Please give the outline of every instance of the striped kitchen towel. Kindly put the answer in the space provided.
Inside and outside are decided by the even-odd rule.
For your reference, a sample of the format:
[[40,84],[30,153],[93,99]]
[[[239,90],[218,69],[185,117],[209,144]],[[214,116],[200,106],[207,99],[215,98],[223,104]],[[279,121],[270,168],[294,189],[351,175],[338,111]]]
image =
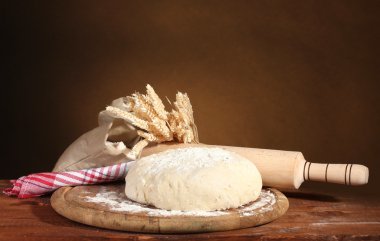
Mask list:
[[62,172],[50,172],[31,174],[27,176],[23,176],[16,180],[11,180],[13,187],[5,189],[3,192],[7,195],[12,196],[16,196],[19,198],[27,198],[40,196],[53,191],[61,187],[68,186],[75,186],[91,184],[95,184],[114,181],[123,179],[134,161],[125,163],[121,163],[110,166],[90,169],[72,171]]

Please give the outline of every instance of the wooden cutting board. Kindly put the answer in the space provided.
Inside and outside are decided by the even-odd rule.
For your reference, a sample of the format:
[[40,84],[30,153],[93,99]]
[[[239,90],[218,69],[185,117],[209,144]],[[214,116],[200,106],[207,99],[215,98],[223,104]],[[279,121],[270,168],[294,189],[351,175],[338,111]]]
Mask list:
[[96,185],[89,186],[65,187],[59,189],[51,196],[51,204],[55,211],[67,218],[88,225],[110,229],[126,231],[153,233],[193,233],[219,231],[238,229],[261,225],[272,221],[280,217],[287,211],[289,204],[287,199],[282,193],[275,189],[268,188],[262,190],[260,197],[255,201],[236,209],[231,209],[224,211],[204,212],[194,212],[168,211],[137,203],[130,200],[124,195],[124,184]]

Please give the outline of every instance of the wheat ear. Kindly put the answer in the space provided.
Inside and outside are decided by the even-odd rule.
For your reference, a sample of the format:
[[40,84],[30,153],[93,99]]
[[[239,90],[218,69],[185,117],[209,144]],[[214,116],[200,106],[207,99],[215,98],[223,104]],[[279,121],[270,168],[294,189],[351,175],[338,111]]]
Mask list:
[[147,94],[152,104],[154,109],[159,117],[164,120],[167,120],[167,112],[165,111],[165,107],[161,100],[152,87],[151,87],[148,83],[146,87],[147,90]]
[[142,129],[149,130],[148,122],[143,120],[128,112],[116,107],[111,106],[107,106],[106,109],[107,112],[112,116],[123,119],[129,122],[133,125]]

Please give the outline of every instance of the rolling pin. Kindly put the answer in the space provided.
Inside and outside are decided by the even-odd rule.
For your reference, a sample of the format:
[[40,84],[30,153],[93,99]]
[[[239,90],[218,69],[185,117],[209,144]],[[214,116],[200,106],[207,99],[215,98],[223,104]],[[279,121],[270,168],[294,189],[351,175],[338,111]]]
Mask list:
[[227,146],[210,145],[200,144],[182,144],[175,143],[171,144],[160,144],[148,147],[143,150],[142,156],[147,156],[156,153],[175,148],[194,147],[194,146],[207,147],[217,147],[234,152],[248,159],[254,163],[260,172],[263,180],[263,185],[277,188],[298,189],[304,181],[315,181],[351,185],[362,185],[368,183],[369,169],[365,166],[357,164],[338,164],[316,163],[309,162],[305,160],[301,152],[263,149]]

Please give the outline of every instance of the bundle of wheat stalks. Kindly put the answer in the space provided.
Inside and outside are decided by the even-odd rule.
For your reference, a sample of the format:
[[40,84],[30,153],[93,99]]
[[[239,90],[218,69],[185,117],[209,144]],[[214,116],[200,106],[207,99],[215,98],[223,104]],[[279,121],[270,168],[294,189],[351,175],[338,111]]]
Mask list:
[[159,143],[169,141],[174,141],[186,143],[199,143],[198,135],[196,126],[194,122],[192,106],[189,98],[187,94],[179,92],[176,95],[176,100],[173,104],[167,99],[173,109],[169,112],[166,111],[163,103],[152,87],[148,84],[146,87],[147,91],[146,95],[137,92],[131,96],[127,96],[127,106],[126,110],[121,109],[113,106],[109,106],[105,109],[111,116],[125,120],[137,129],[137,134],[142,138],[131,150],[127,155],[130,159],[137,159],[140,155],[142,150],[151,142]]

